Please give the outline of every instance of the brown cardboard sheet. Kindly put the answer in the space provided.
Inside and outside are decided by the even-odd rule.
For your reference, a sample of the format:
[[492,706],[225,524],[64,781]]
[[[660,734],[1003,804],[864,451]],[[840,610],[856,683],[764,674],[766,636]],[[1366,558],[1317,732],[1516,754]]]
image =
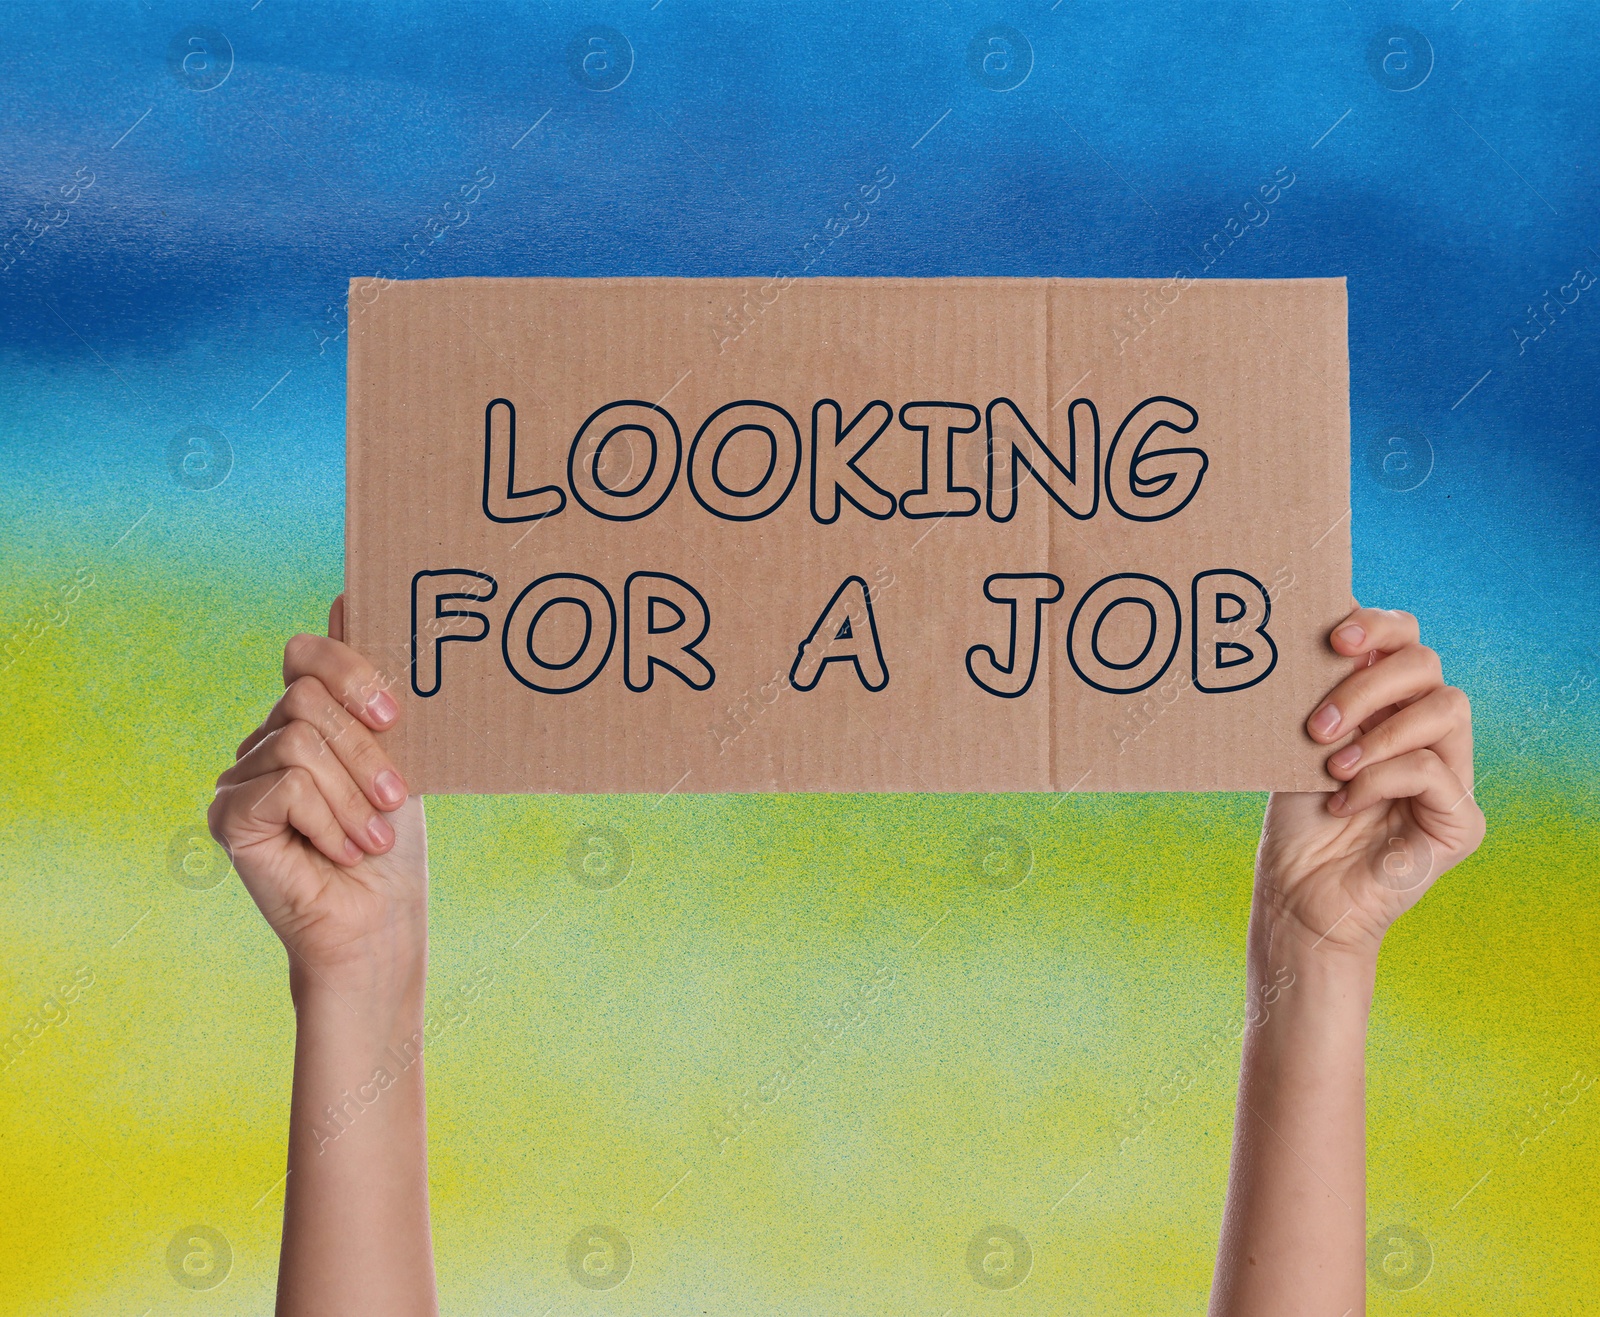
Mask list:
[[414,792],[1053,791],[1331,789],[1303,720],[1344,672],[1325,635],[1351,607],[1345,282],[1014,279],[471,279],[352,284],[348,387],[347,637],[387,673],[405,718],[385,740]]

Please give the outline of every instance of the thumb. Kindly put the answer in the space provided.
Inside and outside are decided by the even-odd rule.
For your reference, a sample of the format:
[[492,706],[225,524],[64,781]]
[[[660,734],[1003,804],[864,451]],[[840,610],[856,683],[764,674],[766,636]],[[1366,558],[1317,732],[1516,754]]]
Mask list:
[[341,642],[344,640],[344,595],[342,591],[330,605],[328,616],[328,637]]

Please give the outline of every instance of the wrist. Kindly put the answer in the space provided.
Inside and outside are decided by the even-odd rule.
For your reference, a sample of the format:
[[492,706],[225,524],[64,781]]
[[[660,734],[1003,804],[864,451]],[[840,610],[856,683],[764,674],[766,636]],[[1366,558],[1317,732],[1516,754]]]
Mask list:
[[415,948],[352,957],[335,966],[317,966],[291,953],[289,979],[291,999],[299,1019],[328,1017],[358,1020],[407,1022],[422,1016],[426,985],[426,942]]
[[1299,921],[1258,894],[1251,915],[1247,955],[1250,990],[1248,1019],[1270,1012],[1299,1019],[1309,1015],[1340,1018],[1365,1029],[1376,978],[1376,948],[1353,947],[1322,936],[1311,936]]
[[1251,907],[1248,952],[1251,957],[1292,958],[1310,971],[1359,979],[1374,976],[1380,947],[1387,925],[1376,925],[1368,911],[1354,902],[1347,903],[1341,915],[1330,914],[1338,906],[1333,900],[1325,903],[1331,910],[1315,915],[1316,922],[1327,926],[1313,927],[1303,912],[1304,901],[1293,900],[1258,871]]

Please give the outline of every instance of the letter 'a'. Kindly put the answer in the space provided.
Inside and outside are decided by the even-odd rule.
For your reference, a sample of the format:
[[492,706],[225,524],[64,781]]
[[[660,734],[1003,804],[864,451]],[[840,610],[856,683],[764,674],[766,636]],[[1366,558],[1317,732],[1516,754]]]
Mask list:
[[852,575],[842,583],[799,648],[790,676],[790,684],[797,690],[808,691],[814,688],[827,664],[835,662],[852,662],[861,681],[869,691],[883,690],[889,679],[883,658],[868,588],[861,576]]

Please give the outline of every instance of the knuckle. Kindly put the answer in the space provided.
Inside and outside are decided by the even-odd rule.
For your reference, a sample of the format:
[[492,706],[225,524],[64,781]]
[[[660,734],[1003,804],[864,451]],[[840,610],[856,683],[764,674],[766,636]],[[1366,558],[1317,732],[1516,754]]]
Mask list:
[[227,837],[225,824],[226,816],[226,807],[224,803],[223,789],[219,783],[219,788],[207,810],[207,819],[208,829],[213,839],[222,845],[227,846]]
[[378,746],[374,737],[363,727],[356,723],[356,729],[349,741],[352,773],[359,773],[373,780],[390,765],[387,757]]
[[347,684],[348,697],[351,702],[360,707],[364,707],[380,692],[388,689],[390,684],[384,673],[377,670],[361,667],[352,672]]
[[351,781],[343,792],[342,812],[348,817],[362,819],[374,812],[359,785]]
[[303,673],[290,683],[281,702],[285,712],[294,718],[303,719],[319,714],[326,708],[327,692],[319,678]]
[[1463,689],[1455,686],[1444,686],[1443,695],[1447,710],[1455,720],[1470,723],[1471,717],[1471,700]]
[[1365,754],[1370,757],[1391,754],[1397,742],[1398,733],[1395,725],[1398,718],[1389,718],[1358,738]]
[[359,673],[351,672],[340,676],[331,688],[330,692],[335,702],[346,712],[353,714],[365,706],[367,696]]
[[316,783],[310,771],[299,765],[291,765],[283,770],[282,783],[285,793],[291,800],[304,801],[317,794]]
[[284,751],[287,756],[296,760],[304,760],[312,758],[321,752],[324,742],[320,734],[312,724],[299,718],[287,723],[280,734]]
[[304,632],[293,635],[285,644],[285,667],[299,669],[307,663],[315,649],[319,638]]
[[1431,775],[1445,766],[1442,758],[1432,748],[1424,747],[1414,752],[1416,766],[1423,772]]
[[1426,646],[1418,645],[1418,656],[1420,661],[1429,675],[1437,680],[1442,680],[1442,661],[1436,651]]
[[1338,706],[1347,713],[1362,711],[1368,712],[1377,707],[1380,687],[1387,679],[1387,672],[1377,665],[1363,669],[1347,678],[1338,694],[1343,697]]

